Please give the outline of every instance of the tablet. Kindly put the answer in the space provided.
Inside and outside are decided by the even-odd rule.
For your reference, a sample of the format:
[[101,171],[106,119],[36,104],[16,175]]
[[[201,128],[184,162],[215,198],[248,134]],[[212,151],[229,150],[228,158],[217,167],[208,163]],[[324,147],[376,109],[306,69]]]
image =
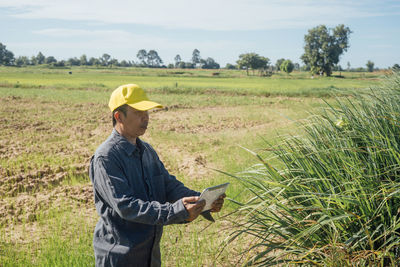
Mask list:
[[225,193],[226,190],[229,184],[230,183],[226,183],[222,184],[204,189],[200,196],[200,197],[199,201],[203,199],[206,201],[205,207],[204,207],[202,211],[206,211],[211,209],[212,208],[212,204],[216,199],[217,201],[218,197]]

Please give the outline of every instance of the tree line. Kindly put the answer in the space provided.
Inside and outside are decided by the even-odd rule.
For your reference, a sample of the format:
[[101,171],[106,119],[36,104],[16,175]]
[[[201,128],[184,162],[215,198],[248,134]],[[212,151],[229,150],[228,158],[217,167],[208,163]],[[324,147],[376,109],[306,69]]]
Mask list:
[[[250,75],[250,70],[253,75],[257,74],[261,76],[269,76],[275,71],[283,71],[290,74],[293,70],[305,71],[309,71],[313,74],[330,76],[333,71],[345,71],[339,64],[340,57],[349,47],[349,37],[352,32],[349,28],[342,24],[334,28],[328,28],[324,25],[320,25],[314,28],[310,29],[304,37],[304,54],[300,57],[304,64],[303,66],[288,59],[281,58],[277,60],[275,64],[271,63],[269,58],[257,54],[253,52],[241,54],[235,65],[228,63],[225,68],[246,70],[247,75]],[[45,56],[40,52],[35,56],[29,58],[25,56],[14,57],[13,53],[5,48],[7,47],[0,42],[0,65],[13,66],[21,66],[46,64],[56,67],[73,66],[136,67],[163,68],[187,68],[218,69],[221,67],[212,57],[202,58],[198,49],[193,50],[191,59],[184,62],[178,53],[174,58],[175,63],[171,63],[166,66],[156,50],[151,50],[147,51],[144,49],[139,50],[136,56],[138,60],[125,60],[119,61],[108,54],[103,54],[100,58],[89,57],[83,55],[78,58],[74,57],[66,60],[58,60],[52,56]],[[374,71],[374,62],[368,60],[366,64],[366,69],[362,68],[351,69],[349,61],[347,64],[347,71]],[[395,64],[392,68],[399,69],[399,65]]]
[[136,56],[138,60],[137,61],[131,60],[123,60],[119,61],[106,53],[98,58],[92,57],[89,58],[84,54],[78,58],[77,57],[73,57],[66,60],[58,60],[53,56],[45,56],[41,51],[35,56],[30,57],[24,56],[15,57],[13,52],[6,49],[6,46],[0,43],[0,65],[11,66],[18,66],[41,65],[46,64],[54,67],[77,66],[95,66],[114,67],[112,66],[121,67],[138,67],[161,68],[192,68],[215,69],[219,69],[220,66],[213,58],[209,57],[205,59],[201,58],[199,49],[193,49],[191,61],[186,62],[182,60],[179,54],[174,57],[175,64],[163,65],[163,61],[156,50],[152,50],[146,51],[144,48],[139,50]]

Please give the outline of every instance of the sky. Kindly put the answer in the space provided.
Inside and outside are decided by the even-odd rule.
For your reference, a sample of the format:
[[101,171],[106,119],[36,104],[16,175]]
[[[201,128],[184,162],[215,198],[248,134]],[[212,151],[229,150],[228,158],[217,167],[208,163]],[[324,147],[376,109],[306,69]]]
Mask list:
[[55,56],[58,60],[79,57],[84,53],[88,57],[99,57],[106,53],[119,60],[137,60],[136,55],[139,49],[156,50],[166,65],[174,62],[174,58],[178,53],[184,61],[190,61],[193,49],[198,49],[202,58],[211,57],[222,66],[231,63],[235,64],[240,54],[254,52],[269,58],[273,64],[281,57],[302,64],[300,58],[304,51],[304,35],[312,28],[322,24],[330,28],[343,24],[351,29],[348,51],[341,56],[339,64],[346,69],[349,61],[351,67],[364,67],[368,60],[374,61],[376,67],[386,68],[400,63],[400,1],[372,0],[343,1],[309,0],[209,0],[196,1],[186,0],[63,0],[0,0],[0,42],[17,56],[33,56],[41,52],[46,56]]

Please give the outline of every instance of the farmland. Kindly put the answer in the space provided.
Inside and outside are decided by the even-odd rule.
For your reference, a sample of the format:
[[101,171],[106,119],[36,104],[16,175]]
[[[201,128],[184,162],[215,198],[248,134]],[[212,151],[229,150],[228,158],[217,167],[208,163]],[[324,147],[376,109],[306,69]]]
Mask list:
[[[111,120],[107,104],[108,98],[113,89],[122,84],[137,83],[147,91],[150,98],[164,105],[168,108],[151,112],[149,128],[143,138],[155,148],[169,171],[191,188],[200,191],[205,187],[227,181],[232,184],[227,193],[229,199],[244,199],[247,192],[234,180],[215,171],[215,169],[233,173],[242,171],[256,162],[253,156],[241,147],[264,153],[266,148],[265,139],[273,144],[276,135],[300,133],[296,122],[309,116],[310,112],[318,113],[324,100],[331,101],[331,94],[343,95],[377,85],[381,81],[382,73],[345,73],[343,78],[310,77],[309,73],[276,74],[271,77],[246,76],[246,72],[222,70],[218,72],[201,70],[111,69],[93,69],[85,68],[59,69],[33,68],[0,68],[0,114],[0,265],[9,266],[35,265],[40,266],[93,266],[92,234],[97,217],[93,202],[93,194],[87,172],[89,160],[96,148],[111,132]],[[230,219],[228,215],[236,206],[227,200],[225,209],[216,216],[217,222],[211,225],[202,218],[190,224],[165,227],[161,248],[165,266],[200,266],[204,265],[233,266],[247,258],[247,253],[241,254],[252,240],[248,239],[239,240],[222,250],[223,242],[230,230]]]

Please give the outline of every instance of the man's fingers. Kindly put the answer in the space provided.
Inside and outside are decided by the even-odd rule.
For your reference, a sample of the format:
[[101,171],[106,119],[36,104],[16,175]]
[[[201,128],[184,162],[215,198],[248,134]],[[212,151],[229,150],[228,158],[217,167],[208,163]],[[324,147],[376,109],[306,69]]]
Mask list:
[[197,196],[193,196],[189,197],[184,197],[182,200],[185,202],[190,203],[194,203],[198,201],[199,199],[199,197]]

